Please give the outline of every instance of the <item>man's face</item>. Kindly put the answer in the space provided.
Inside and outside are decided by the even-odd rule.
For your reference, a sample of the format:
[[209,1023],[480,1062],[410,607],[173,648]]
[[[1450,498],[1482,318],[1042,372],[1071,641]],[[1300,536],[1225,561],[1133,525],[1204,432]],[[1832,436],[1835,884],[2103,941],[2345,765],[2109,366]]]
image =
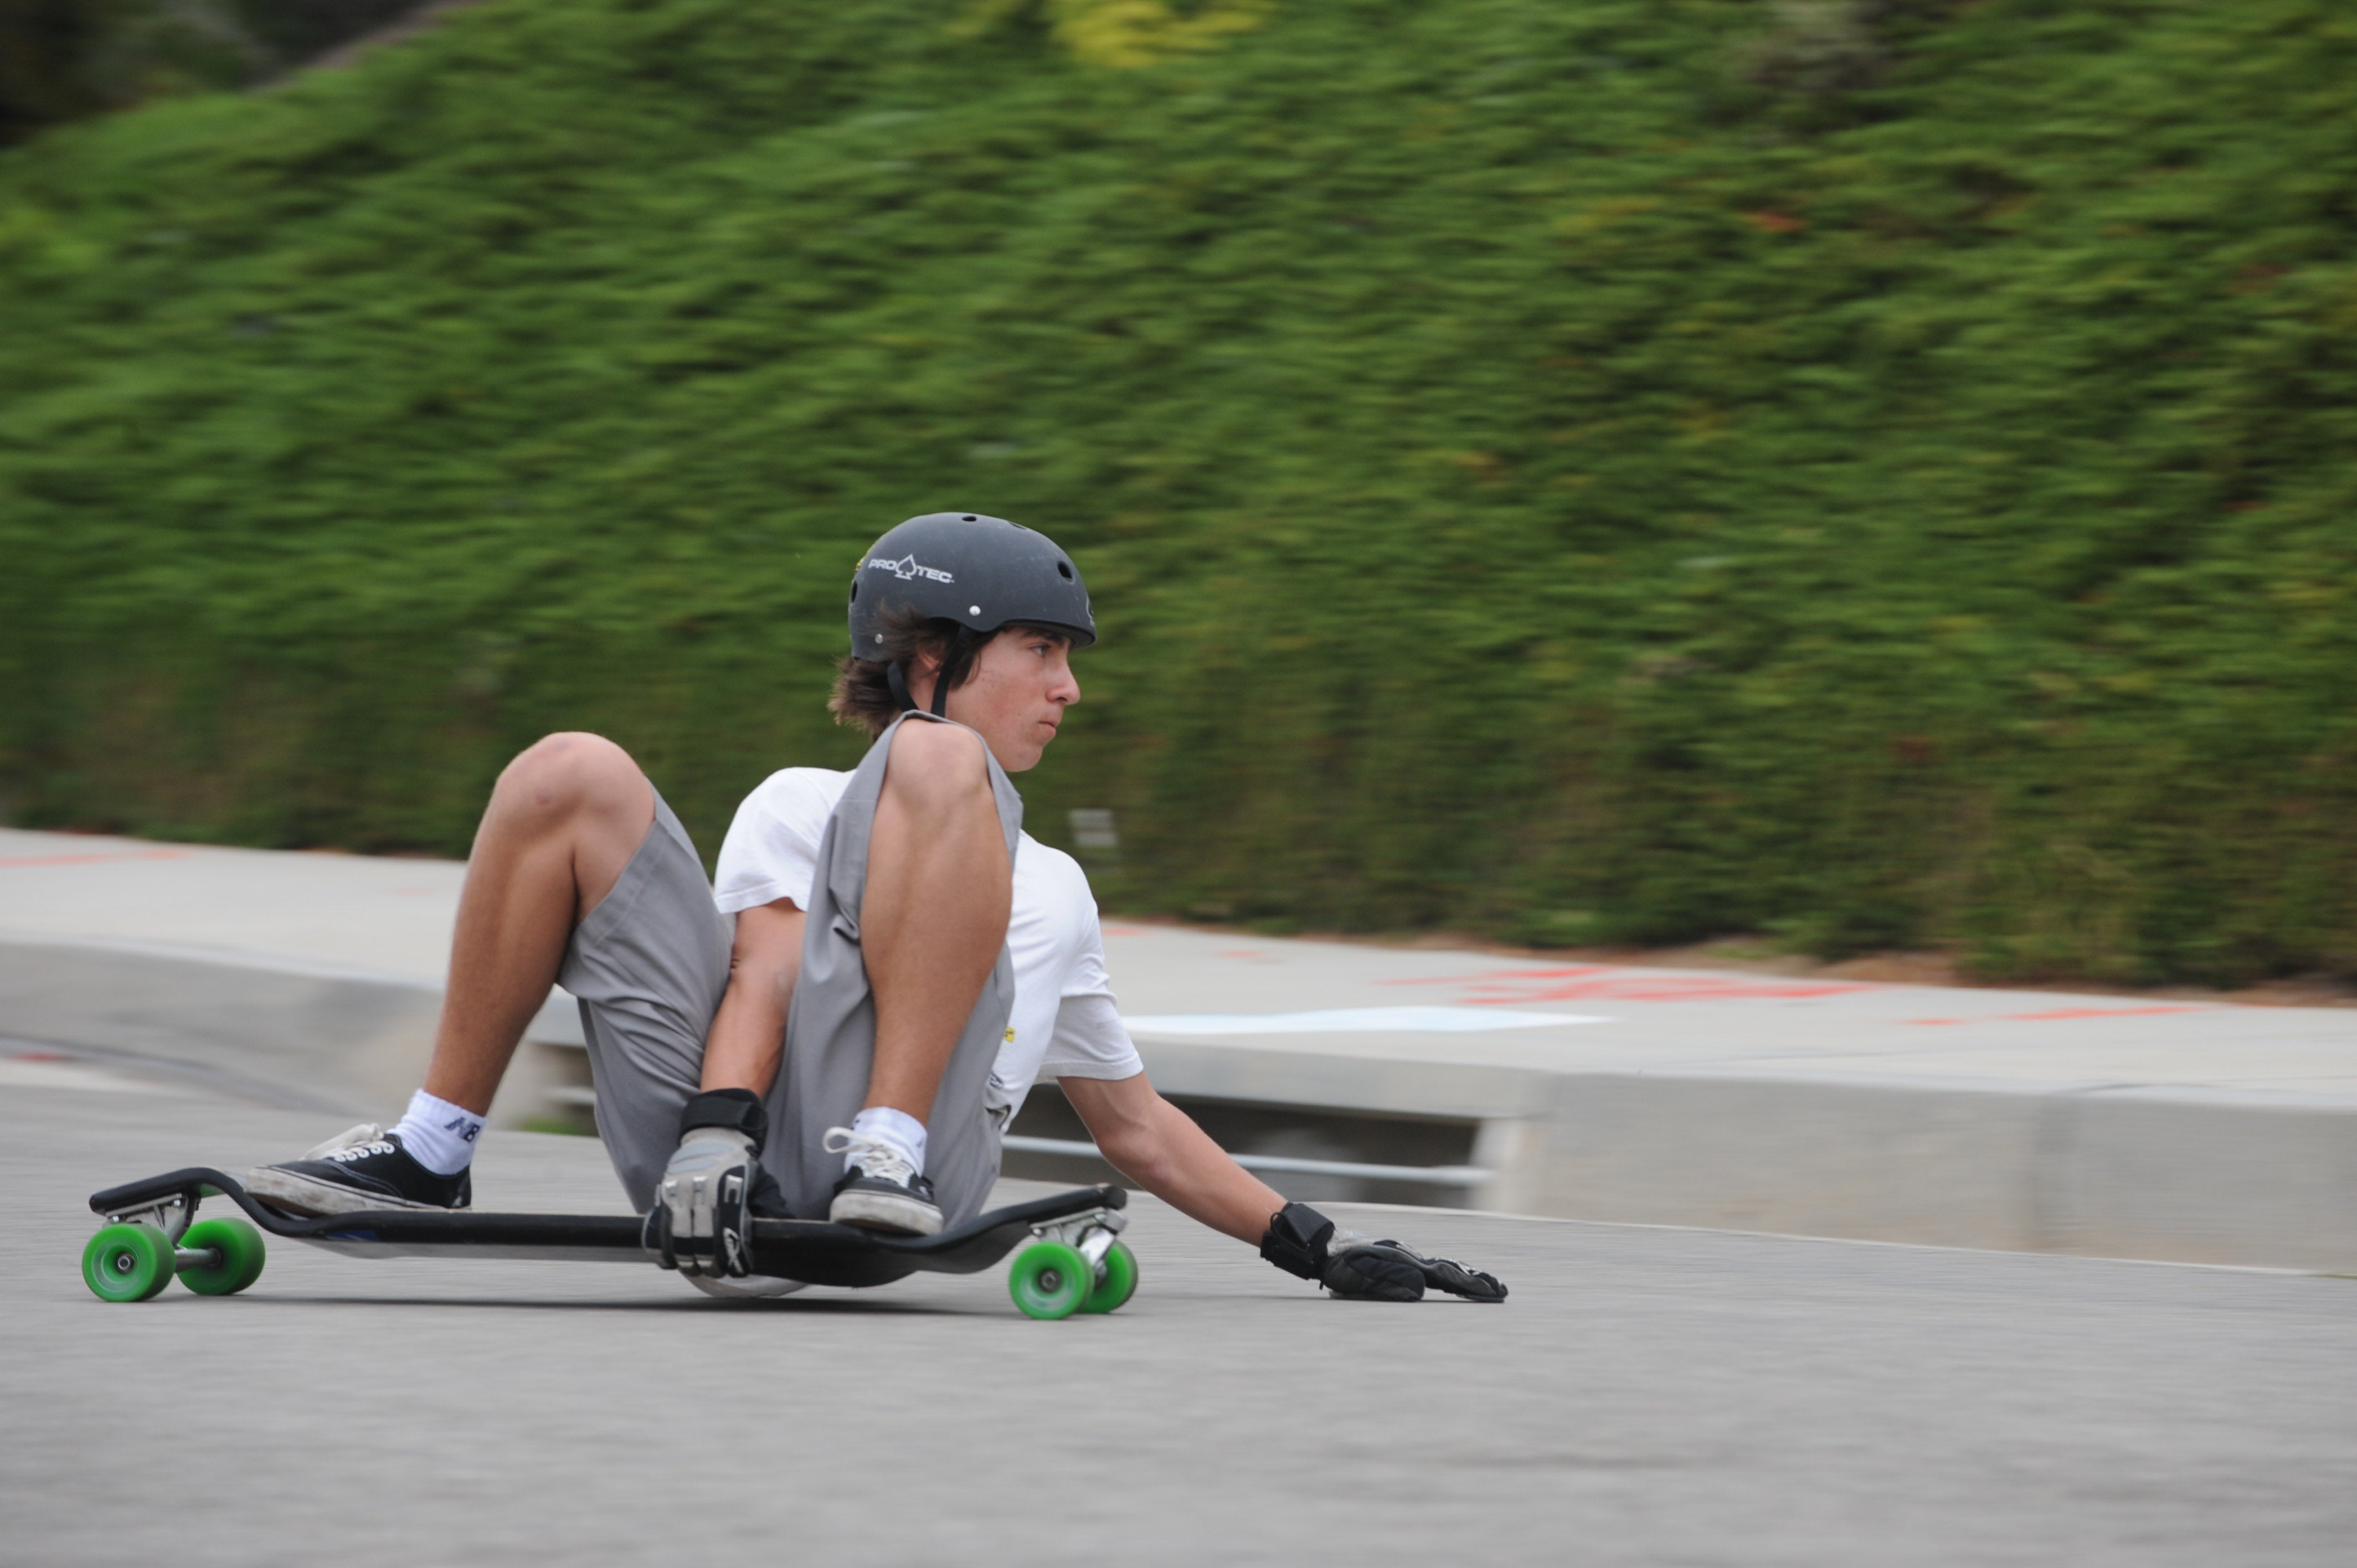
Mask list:
[[[1010,627],[980,650],[970,679],[949,693],[945,715],[981,733],[1003,768],[1016,774],[1035,767],[1057,732],[1067,707],[1080,699],[1080,689],[1069,665],[1070,639],[1060,634]],[[922,705],[930,697],[930,690],[920,694],[912,682],[912,693]]]

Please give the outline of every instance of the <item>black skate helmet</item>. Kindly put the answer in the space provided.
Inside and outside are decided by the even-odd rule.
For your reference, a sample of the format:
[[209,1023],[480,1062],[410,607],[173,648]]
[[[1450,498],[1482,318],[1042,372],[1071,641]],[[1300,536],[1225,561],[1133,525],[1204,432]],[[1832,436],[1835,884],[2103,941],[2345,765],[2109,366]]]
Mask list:
[[[1071,559],[1046,535],[1005,520],[982,514],[939,512],[911,518],[885,533],[861,556],[849,590],[848,622],[853,658],[883,663],[888,618],[898,613],[951,620],[985,635],[1017,623],[1067,633],[1076,648],[1092,644],[1097,638],[1086,588]],[[907,695],[904,671],[895,663],[890,682],[904,709],[913,705]],[[947,692],[936,692],[935,710],[940,711]]]

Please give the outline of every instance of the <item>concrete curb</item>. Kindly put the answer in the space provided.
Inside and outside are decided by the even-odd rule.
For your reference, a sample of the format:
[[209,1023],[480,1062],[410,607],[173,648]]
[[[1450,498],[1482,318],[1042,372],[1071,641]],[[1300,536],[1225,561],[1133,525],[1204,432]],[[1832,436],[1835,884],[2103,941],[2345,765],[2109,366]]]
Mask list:
[[[1140,1043],[1158,1087],[1171,1093],[1246,1104],[1459,1121],[1479,1125],[1473,1162],[1495,1174],[1473,1199],[1486,1209],[1546,1216],[1965,1247],[2357,1273],[2357,1096],[2286,1095],[2130,1084],[1899,1080],[1739,1071],[1561,1071],[1143,1036]],[[410,978],[193,947],[0,936],[0,1035],[171,1062],[358,1116],[392,1116],[422,1076],[441,998],[436,988]],[[559,994],[536,1022],[491,1113],[503,1125],[546,1114],[587,1083],[576,1016]]]
[[1902,1079],[1746,1072],[1560,1072],[1141,1040],[1157,1084],[1170,1093],[1394,1115],[1446,1115],[1481,1122],[1472,1163],[1496,1173],[1474,1201],[1495,1212],[1976,1248],[2342,1272],[2357,1271],[2357,1099],[2145,1085]]
[[1504,1159],[1490,1207],[1587,1218],[1982,1248],[2335,1271],[2357,1266],[2357,1103],[2261,1104],[2233,1096],[2091,1085],[2067,1090],[1757,1077],[1591,1074],[1559,1079],[1553,1113],[1523,1122],[1523,1144]]
[[[0,1035],[204,1069],[222,1084],[252,1085],[256,1096],[373,1120],[395,1118],[424,1075],[441,1004],[440,989],[409,978],[299,961],[157,943],[46,940],[0,933]],[[579,1026],[569,999],[554,998],[533,1026],[490,1113],[495,1123],[511,1126],[547,1113],[554,1090],[586,1077],[586,1069],[534,1045],[579,1046]]]

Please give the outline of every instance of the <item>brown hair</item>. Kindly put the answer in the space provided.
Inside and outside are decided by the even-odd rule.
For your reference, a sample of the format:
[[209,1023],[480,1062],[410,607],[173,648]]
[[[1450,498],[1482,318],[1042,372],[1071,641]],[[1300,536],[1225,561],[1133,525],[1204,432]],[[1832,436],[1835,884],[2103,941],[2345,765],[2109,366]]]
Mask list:
[[872,736],[880,736],[903,709],[888,681],[892,664],[913,665],[921,654],[931,653],[940,659],[939,678],[945,691],[956,689],[970,678],[981,648],[995,639],[998,632],[978,632],[949,618],[923,618],[904,608],[886,615],[884,634],[874,659],[846,656],[840,661],[827,706],[838,724],[864,728]]
[[875,646],[878,660],[845,656],[840,662],[826,706],[838,724],[865,728],[871,737],[879,736],[903,710],[890,685],[889,671],[893,664],[912,665],[925,652],[939,656],[940,691],[953,691],[972,678],[981,650],[1006,630],[1031,630],[1071,643],[1070,629],[1016,622],[987,631],[977,631],[947,618],[923,618],[905,608],[886,614],[882,640]]

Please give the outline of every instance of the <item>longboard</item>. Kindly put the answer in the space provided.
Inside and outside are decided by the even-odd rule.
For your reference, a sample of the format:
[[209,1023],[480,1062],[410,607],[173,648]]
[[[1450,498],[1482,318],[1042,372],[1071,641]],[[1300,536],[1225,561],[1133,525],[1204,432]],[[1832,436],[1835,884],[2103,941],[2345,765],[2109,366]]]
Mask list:
[[[144,1300],[160,1293],[176,1276],[199,1294],[232,1294],[259,1278],[264,1253],[261,1232],[356,1257],[437,1256],[649,1263],[640,1217],[391,1209],[309,1218],[285,1215],[251,1196],[237,1178],[212,1167],[188,1167],[92,1194],[90,1208],[109,1221],[84,1250],[84,1282],[104,1301]],[[1127,1194],[1116,1186],[1073,1189],[986,1213],[930,1237],[890,1235],[824,1221],[759,1219],[753,1222],[751,1273],[823,1285],[863,1288],[888,1283],[918,1272],[972,1273],[990,1267],[1026,1240],[1032,1240],[1010,1273],[1009,1288],[1018,1308],[1037,1318],[1114,1310],[1135,1289],[1135,1260],[1119,1240]],[[196,1220],[199,1205],[211,1197],[227,1197],[246,1218]]]

